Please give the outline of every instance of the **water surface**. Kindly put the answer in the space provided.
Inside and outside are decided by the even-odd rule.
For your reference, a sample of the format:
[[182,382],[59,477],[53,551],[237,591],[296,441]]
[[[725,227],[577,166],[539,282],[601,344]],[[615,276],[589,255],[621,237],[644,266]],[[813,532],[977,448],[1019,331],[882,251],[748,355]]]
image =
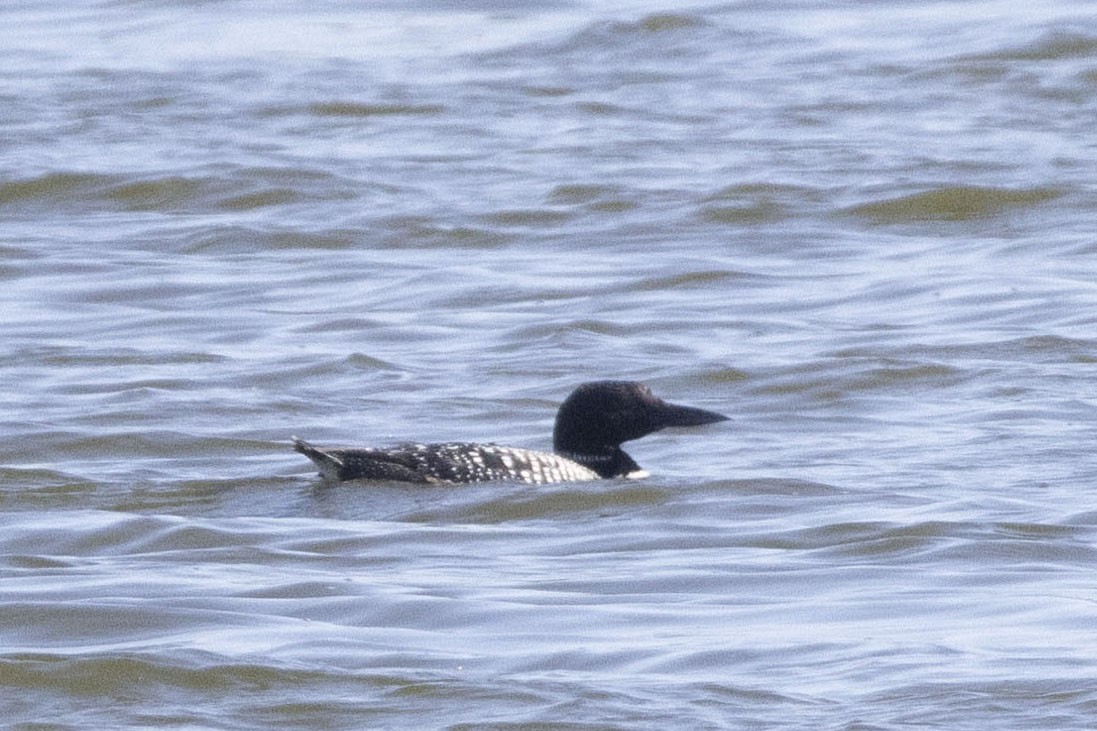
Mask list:
[[[1092,120],[1097,116],[1097,25],[1086,3],[1021,6],[1011,2],[733,3],[667,7],[656,3],[276,3],[85,2],[61,6],[28,0],[0,9],[0,406],[0,707],[12,728],[884,729],[1088,729],[1097,710],[1093,374],[1097,353]],[[651,479],[557,486],[323,485],[287,441],[294,432],[319,444],[471,439],[548,449],[555,407],[578,382],[603,378],[641,379],[668,399],[730,414],[729,423],[650,436],[629,449]]]

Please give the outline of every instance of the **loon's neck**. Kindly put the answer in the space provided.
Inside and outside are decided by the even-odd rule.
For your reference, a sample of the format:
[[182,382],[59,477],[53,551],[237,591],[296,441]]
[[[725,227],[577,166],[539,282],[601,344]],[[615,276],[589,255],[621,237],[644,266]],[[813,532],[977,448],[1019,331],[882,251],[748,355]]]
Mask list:
[[555,453],[562,457],[580,464],[597,473],[603,478],[610,478],[644,472],[641,467],[626,453],[619,447],[608,447],[593,453],[563,449],[556,449]]

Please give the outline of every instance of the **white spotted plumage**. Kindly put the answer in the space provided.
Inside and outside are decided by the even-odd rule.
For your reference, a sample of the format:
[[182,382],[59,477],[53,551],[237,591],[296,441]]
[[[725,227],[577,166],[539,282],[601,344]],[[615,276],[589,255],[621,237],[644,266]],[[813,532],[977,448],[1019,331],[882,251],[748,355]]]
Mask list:
[[596,480],[600,478],[599,474],[572,460],[551,453],[486,444],[458,443],[424,444],[404,444],[382,449],[319,449],[297,439],[298,448],[320,466],[322,474],[329,479],[346,479],[343,475],[347,471],[361,478],[398,479],[437,483],[463,483],[507,480],[534,484]]
[[510,480],[533,484],[566,481],[583,481],[599,479],[599,474],[575,462],[554,454],[530,450],[501,447],[493,444],[478,445],[458,444],[434,445],[434,454],[443,458],[443,464],[433,463],[429,449],[423,453],[425,458],[422,468],[428,470],[433,476],[442,481],[471,482],[501,480]]

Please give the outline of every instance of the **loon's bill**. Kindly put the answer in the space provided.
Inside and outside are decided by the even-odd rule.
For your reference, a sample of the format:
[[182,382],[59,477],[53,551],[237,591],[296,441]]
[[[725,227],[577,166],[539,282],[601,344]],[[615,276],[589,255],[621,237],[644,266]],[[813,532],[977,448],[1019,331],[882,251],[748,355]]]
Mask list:
[[295,449],[314,462],[325,480],[375,480],[420,483],[465,483],[506,480],[535,484],[582,481],[619,477],[643,477],[647,475],[619,445],[665,428],[699,426],[727,420],[727,416],[698,408],[671,404],[655,397],[647,386],[636,382],[604,381],[580,384],[558,408],[553,435],[553,453],[488,444],[459,442],[426,444],[402,444],[386,448],[358,448],[336,449],[318,448],[294,436]]

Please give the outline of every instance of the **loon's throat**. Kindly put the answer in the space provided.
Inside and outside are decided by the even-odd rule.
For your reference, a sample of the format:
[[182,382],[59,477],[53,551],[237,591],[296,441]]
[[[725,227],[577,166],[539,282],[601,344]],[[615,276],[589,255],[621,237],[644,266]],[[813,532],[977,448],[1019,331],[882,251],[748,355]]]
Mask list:
[[556,454],[569,460],[580,464],[597,473],[603,478],[610,478],[630,474],[641,470],[638,464],[620,448],[616,447],[593,453],[581,452],[566,450],[555,450]]
[[564,458],[581,464],[589,466],[601,464],[614,464],[617,460],[617,456],[613,452],[594,454],[590,454],[572,451],[566,451],[556,450],[555,453]]

